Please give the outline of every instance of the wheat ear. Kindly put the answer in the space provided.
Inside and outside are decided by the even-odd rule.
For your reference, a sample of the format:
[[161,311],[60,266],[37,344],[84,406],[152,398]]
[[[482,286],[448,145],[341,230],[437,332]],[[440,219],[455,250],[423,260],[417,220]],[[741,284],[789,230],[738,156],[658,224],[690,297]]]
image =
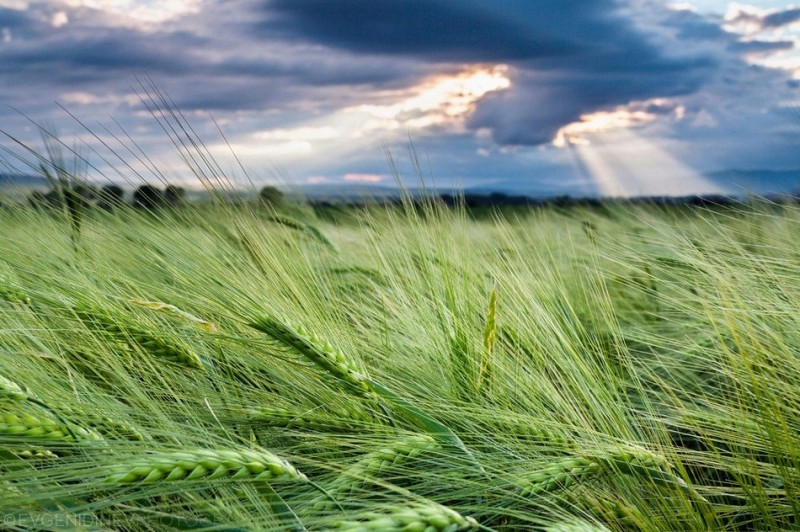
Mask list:
[[[329,489],[329,494],[336,498],[344,496],[361,486],[371,478],[377,478],[384,472],[401,463],[414,458],[425,452],[440,447],[435,439],[426,435],[414,435],[409,437],[401,439],[375,451],[368,453],[360,460],[342,472],[332,484]],[[315,508],[321,508],[328,505],[328,501],[317,499],[314,503]]]
[[282,322],[270,316],[265,315],[258,318],[250,324],[254,328],[266,334],[281,343],[291,348],[347,385],[351,390],[355,390],[358,394],[371,399],[377,399],[376,395],[367,382],[364,370],[352,359],[345,355],[343,351],[332,346],[328,341],[319,338],[301,326],[292,326]]
[[105,479],[106,483],[123,484],[204,480],[208,481],[223,478],[246,481],[266,481],[270,482],[289,481],[307,483],[308,479],[285,460],[265,450],[195,449],[164,453],[151,453],[136,457],[129,461],[108,466]]
[[182,366],[198,369],[204,369],[203,363],[193,350],[181,342],[173,338],[166,338],[162,336],[140,328],[126,325],[120,325],[103,313],[78,307],[74,309],[77,316],[93,331],[109,334],[133,347],[138,346],[154,356]]
[[26,414],[18,415],[10,413],[0,413],[0,434],[4,439],[15,438],[33,438],[45,440],[75,440],[80,439],[103,440],[96,432],[79,427],[69,427],[52,419]]
[[426,504],[416,504],[408,507],[388,508],[383,511],[366,512],[355,516],[351,519],[338,521],[332,524],[332,529],[336,530],[354,532],[380,531],[389,532],[453,532],[480,528],[478,524],[473,518],[463,516],[451,509],[435,503]]

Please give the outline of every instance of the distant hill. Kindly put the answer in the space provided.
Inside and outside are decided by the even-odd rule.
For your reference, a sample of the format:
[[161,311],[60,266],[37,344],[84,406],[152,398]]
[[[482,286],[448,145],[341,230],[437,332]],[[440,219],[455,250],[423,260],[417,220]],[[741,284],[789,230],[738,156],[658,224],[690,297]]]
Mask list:
[[0,196],[15,201],[22,201],[34,190],[45,190],[50,187],[46,179],[40,176],[12,174],[0,174]]
[[11,187],[30,187],[32,188],[47,187],[48,183],[44,177],[32,175],[8,174],[0,174],[0,188]]
[[[707,178],[726,189],[734,196],[796,194],[800,193],[800,170],[748,170],[733,169],[706,174]],[[318,202],[328,201],[333,203],[389,200],[399,198],[401,192],[393,185],[333,183],[290,185],[279,187],[289,196],[301,197]],[[492,183],[469,186],[461,190],[450,188],[437,188],[435,192],[441,195],[457,195],[488,196],[498,194],[536,199],[543,199],[564,195],[563,191],[554,191],[548,183],[541,183],[531,180],[508,181],[498,180]],[[50,185],[43,176],[0,173],[0,195],[17,199],[25,198],[33,189],[46,190]],[[189,191],[189,199],[196,200],[204,198],[206,194],[203,189]],[[415,197],[423,194],[422,188],[410,187],[405,191]],[[577,191],[568,194],[574,198],[586,196]],[[240,191],[244,196],[255,195],[256,191]]]
[[[399,198],[401,194],[396,186],[353,184],[342,183],[337,184],[290,185],[279,187],[289,196],[297,196],[316,201],[346,202],[353,201],[381,201]],[[423,189],[415,187],[411,187],[404,189],[407,193],[414,197],[423,195]],[[438,189],[434,192],[441,194],[456,194],[456,190],[450,188]]]
[[800,192],[800,170],[738,170],[734,169],[707,174],[708,178],[730,190],[731,194],[742,195],[754,194],[761,195],[795,193]]

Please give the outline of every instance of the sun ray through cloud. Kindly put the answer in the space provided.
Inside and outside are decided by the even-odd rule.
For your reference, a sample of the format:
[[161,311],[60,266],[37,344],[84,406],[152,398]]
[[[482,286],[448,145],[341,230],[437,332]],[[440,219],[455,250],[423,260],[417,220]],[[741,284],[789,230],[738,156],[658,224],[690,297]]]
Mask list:
[[620,129],[599,134],[593,135],[590,142],[573,143],[566,141],[590,176],[594,180],[601,195],[615,197],[658,196],[682,196],[698,194],[723,194],[732,192],[712,182],[700,172],[695,170],[672,155],[657,142],[640,135],[629,129]]

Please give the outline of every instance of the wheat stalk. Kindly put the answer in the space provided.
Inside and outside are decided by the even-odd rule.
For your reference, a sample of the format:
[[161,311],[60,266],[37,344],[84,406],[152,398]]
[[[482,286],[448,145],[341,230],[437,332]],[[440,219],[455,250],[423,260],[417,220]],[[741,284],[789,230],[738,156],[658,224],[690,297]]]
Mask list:
[[491,384],[491,361],[497,337],[497,322],[496,318],[497,298],[497,289],[493,288],[490,295],[490,301],[483,334],[483,348],[476,385],[478,392],[484,394]]

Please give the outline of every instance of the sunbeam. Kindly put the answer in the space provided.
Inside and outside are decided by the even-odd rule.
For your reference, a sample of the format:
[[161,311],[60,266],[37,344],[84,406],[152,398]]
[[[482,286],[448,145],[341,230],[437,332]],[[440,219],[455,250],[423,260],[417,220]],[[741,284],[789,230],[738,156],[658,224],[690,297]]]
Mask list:
[[618,197],[653,196],[678,196],[698,194],[724,194],[728,191],[714,183],[698,171],[681,162],[655,142],[638,135],[631,129],[618,129],[593,136],[588,143],[579,142],[569,144],[580,162],[596,185],[600,195]]

